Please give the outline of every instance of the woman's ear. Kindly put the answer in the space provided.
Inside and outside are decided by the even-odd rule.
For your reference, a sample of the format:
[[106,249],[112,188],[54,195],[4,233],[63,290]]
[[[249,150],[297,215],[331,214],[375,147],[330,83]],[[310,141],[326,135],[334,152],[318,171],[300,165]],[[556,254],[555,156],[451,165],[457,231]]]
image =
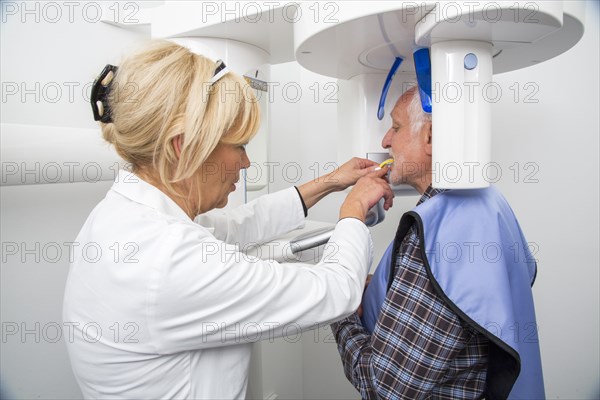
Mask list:
[[431,122],[427,122],[423,128],[424,134],[425,147],[425,151],[428,156],[432,156],[432,124]]
[[179,160],[180,157],[183,139],[183,135],[180,134],[180,135],[175,136],[172,140],[172,144],[175,151],[176,155]]

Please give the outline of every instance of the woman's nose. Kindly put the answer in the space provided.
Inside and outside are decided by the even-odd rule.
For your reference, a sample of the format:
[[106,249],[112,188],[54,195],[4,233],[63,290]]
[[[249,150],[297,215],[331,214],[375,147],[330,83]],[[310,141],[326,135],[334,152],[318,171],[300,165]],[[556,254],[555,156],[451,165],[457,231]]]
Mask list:
[[250,161],[248,157],[246,152],[244,150],[241,161],[241,169],[246,169],[250,167]]

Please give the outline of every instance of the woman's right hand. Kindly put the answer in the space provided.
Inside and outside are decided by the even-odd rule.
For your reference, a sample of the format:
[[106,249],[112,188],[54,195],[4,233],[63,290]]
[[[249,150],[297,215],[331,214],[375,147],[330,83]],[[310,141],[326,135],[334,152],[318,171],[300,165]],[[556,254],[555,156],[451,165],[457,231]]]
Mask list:
[[394,194],[389,184],[384,178],[389,170],[389,166],[385,167],[368,174],[358,180],[356,184],[347,196],[340,209],[339,219],[350,217],[357,218],[364,222],[368,211],[372,207],[382,198],[385,198],[384,209],[387,210],[393,205],[393,200]]

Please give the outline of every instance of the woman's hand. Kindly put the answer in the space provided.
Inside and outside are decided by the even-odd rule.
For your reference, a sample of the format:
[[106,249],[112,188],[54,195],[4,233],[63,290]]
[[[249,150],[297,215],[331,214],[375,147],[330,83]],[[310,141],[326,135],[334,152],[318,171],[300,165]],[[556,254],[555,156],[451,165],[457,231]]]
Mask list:
[[378,164],[370,160],[359,158],[353,158],[334,171],[321,177],[297,187],[307,208],[310,208],[329,193],[343,190],[356,183],[358,179],[373,171]]
[[378,166],[378,163],[367,159],[359,158],[356,157],[341,165],[338,169],[320,178],[336,186],[335,190],[339,191],[344,190],[350,186],[355,185],[359,178],[361,178],[374,170],[374,168]]
[[359,179],[356,184],[346,198],[340,209],[340,219],[349,217],[353,217],[359,219],[364,222],[368,211],[372,207],[382,198],[384,198],[384,209],[387,210],[393,205],[393,200],[394,194],[389,184],[384,178],[390,168],[387,166],[379,170],[370,173]]

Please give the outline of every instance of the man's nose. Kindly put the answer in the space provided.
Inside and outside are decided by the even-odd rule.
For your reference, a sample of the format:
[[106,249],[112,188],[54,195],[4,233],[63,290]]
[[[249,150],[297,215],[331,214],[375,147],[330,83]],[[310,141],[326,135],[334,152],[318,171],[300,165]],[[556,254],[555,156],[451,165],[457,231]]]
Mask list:
[[388,130],[384,136],[381,144],[384,149],[387,149],[391,147],[391,137],[390,130]]

